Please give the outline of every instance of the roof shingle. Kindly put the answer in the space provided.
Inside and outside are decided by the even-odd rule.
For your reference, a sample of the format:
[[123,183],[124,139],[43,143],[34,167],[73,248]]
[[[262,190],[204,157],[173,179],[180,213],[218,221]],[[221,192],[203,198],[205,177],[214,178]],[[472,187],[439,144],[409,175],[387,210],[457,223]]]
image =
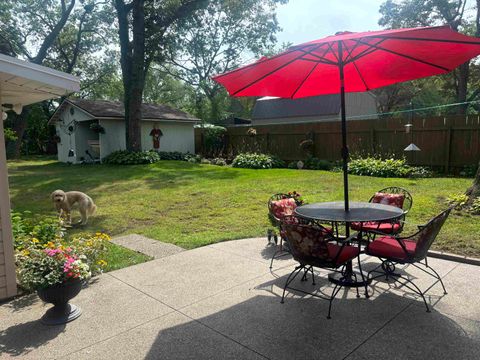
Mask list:
[[[67,99],[62,103],[61,107],[66,103],[70,103],[80,108],[97,118],[115,118],[124,119],[124,106],[123,102],[100,100],[72,99]],[[173,120],[197,122],[199,119],[188,113],[171,107],[167,105],[142,103],[142,116],[144,120],[150,119],[161,120]],[[61,111],[57,111],[52,118],[51,121],[55,121],[55,115]]]

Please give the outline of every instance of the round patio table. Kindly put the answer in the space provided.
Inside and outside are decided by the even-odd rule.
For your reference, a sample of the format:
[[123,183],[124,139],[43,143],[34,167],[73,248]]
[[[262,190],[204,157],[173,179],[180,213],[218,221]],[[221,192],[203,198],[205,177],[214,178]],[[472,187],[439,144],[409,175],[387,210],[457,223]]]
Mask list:
[[[380,222],[391,221],[400,218],[403,214],[403,210],[397,207],[383,204],[362,202],[349,202],[349,211],[345,211],[343,202],[326,202],[322,203],[315,203],[297,207],[294,212],[299,217],[310,220],[316,220],[337,223],[346,223],[346,236],[349,237],[349,223],[354,222],[358,222],[362,223],[371,221]],[[329,274],[329,280],[335,284],[352,287],[358,287],[367,285],[362,272],[361,274],[362,281],[357,281],[357,277],[353,270],[352,262],[349,261],[340,277],[336,274]]]
[[393,220],[402,216],[403,214],[403,210],[397,207],[375,203],[359,202],[349,202],[349,211],[345,211],[343,202],[325,202],[323,203],[316,203],[300,206],[295,209],[295,214],[300,217],[313,220],[319,220],[331,222],[366,222],[373,221],[377,222]]

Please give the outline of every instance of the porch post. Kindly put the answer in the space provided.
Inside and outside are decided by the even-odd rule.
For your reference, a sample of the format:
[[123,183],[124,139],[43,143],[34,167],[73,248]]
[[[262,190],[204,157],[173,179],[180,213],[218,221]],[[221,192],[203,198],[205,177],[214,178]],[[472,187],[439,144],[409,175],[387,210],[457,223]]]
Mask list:
[[[10,213],[10,202],[8,186],[8,178],[6,158],[3,119],[3,111],[0,106],[0,300],[10,298],[17,294],[17,290],[15,270],[14,255],[13,240]],[[2,104],[1,95],[1,87],[0,90],[0,105]]]

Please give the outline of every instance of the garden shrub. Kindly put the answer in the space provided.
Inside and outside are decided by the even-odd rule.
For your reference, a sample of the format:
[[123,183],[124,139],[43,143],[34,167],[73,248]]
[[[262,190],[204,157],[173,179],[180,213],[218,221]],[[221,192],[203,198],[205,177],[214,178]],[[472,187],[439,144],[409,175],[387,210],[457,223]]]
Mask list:
[[162,151],[158,152],[158,156],[159,155],[161,160],[174,160],[185,161],[186,154],[179,152],[175,151],[173,152],[169,152]]
[[184,160],[191,163],[199,163],[203,160],[202,159],[200,155],[198,155],[187,153],[188,154],[184,154],[183,159]]
[[206,154],[203,155],[217,156],[222,153],[224,147],[225,141],[225,137],[227,130],[225,127],[209,124],[205,124],[199,127],[203,129],[204,140],[205,150]]
[[14,246],[16,250],[21,250],[29,246],[31,241],[39,246],[44,246],[53,239],[62,238],[64,235],[64,230],[61,223],[57,217],[29,218],[30,212],[27,211],[23,213],[12,212],[11,218],[12,220],[12,232],[14,240]]
[[210,161],[210,163],[213,165],[221,166],[225,166],[227,165],[227,161],[223,158],[215,158]]
[[253,153],[241,153],[236,156],[232,162],[232,166],[238,168],[264,169],[277,168],[285,167],[285,163],[280,159],[274,156],[269,155],[265,154]]
[[476,215],[480,215],[480,197],[476,197],[473,201],[471,205],[470,210],[471,213]]
[[170,152],[164,152],[166,151],[157,152],[153,150],[148,151],[136,152],[130,152],[126,150],[119,151],[115,151],[103,159],[103,162],[108,164],[125,165],[144,164],[148,164],[157,162],[161,160],[172,160],[185,161],[193,163],[200,163],[202,159],[200,155],[194,155],[196,154],[177,152],[178,151]]
[[468,196],[465,194],[459,193],[461,194],[452,194],[447,197],[446,201],[448,205],[453,206],[456,210],[460,210],[461,209],[465,206],[468,201]]
[[102,162],[107,164],[124,165],[147,164],[154,163],[162,159],[161,158],[158,152],[152,151],[147,151],[133,152],[126,150],[122,150],[113,152],[104,158],[103,158]]
[[408,177],[412,169],[406,163],[405,159],[388,159],[384,160],[371,157],[361,158],[350,160],[348,168],[348,172],[355,175],[361,175],[381,177]]
[[289,162],[287,166],[287,168],[292,169],[298,169],[298,161],[291,161],[293,162]]
[[460,173],[460,176],[468,177],[470,178],[475,177],[477,170],[478,166],[476,165],[465,165]]
[[309,157],[305,160],[304,167],[304,168],[314,170],[330,170],[332,167],[332,163],[326,160],[322,160],[315,157]]

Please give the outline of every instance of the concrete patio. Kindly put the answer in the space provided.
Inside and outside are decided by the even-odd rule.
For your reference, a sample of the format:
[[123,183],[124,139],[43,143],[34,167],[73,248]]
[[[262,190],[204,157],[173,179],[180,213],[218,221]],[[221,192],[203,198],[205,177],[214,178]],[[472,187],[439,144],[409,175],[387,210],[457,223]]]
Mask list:
[[[61,327],[45,327],[38,320],[49,306],[42,304],[35,295],[25,296],[0,306],[0,358],[20,357],[27,359],[73,358],[80,359],[369,359],[478,359],[480,352],[480,267],[429,258],[430,263],[442,276],[449,293],[445,296],[439,284],[432,289],[428,300],[432,307],[432,313],[426,313],[423,302],[406,289],[384,282],[374,283],[370,290],[373,295],[370,299],[356,298],[354,290],[339,294],[339,299],[334,302],[331,320],[325,319],[329,302],[309,296],[289,293],[284,304],[280,304],[283,283],[295,264],[290,258],[279,259],[270,273],[268,266],[273,249],[264,239],[247,239],[226,242],[164,256],[143,264],[105,274],[97,278],[72,301],[85,311],[78,320]],[[317,285],[298,281],[295,286],[331,291],[323,270],[317,278]],[[424,289],[434,280],[416,269],[409,267],[404,269]],[[377,260],[363,257],[366,268],[375,266]]]

